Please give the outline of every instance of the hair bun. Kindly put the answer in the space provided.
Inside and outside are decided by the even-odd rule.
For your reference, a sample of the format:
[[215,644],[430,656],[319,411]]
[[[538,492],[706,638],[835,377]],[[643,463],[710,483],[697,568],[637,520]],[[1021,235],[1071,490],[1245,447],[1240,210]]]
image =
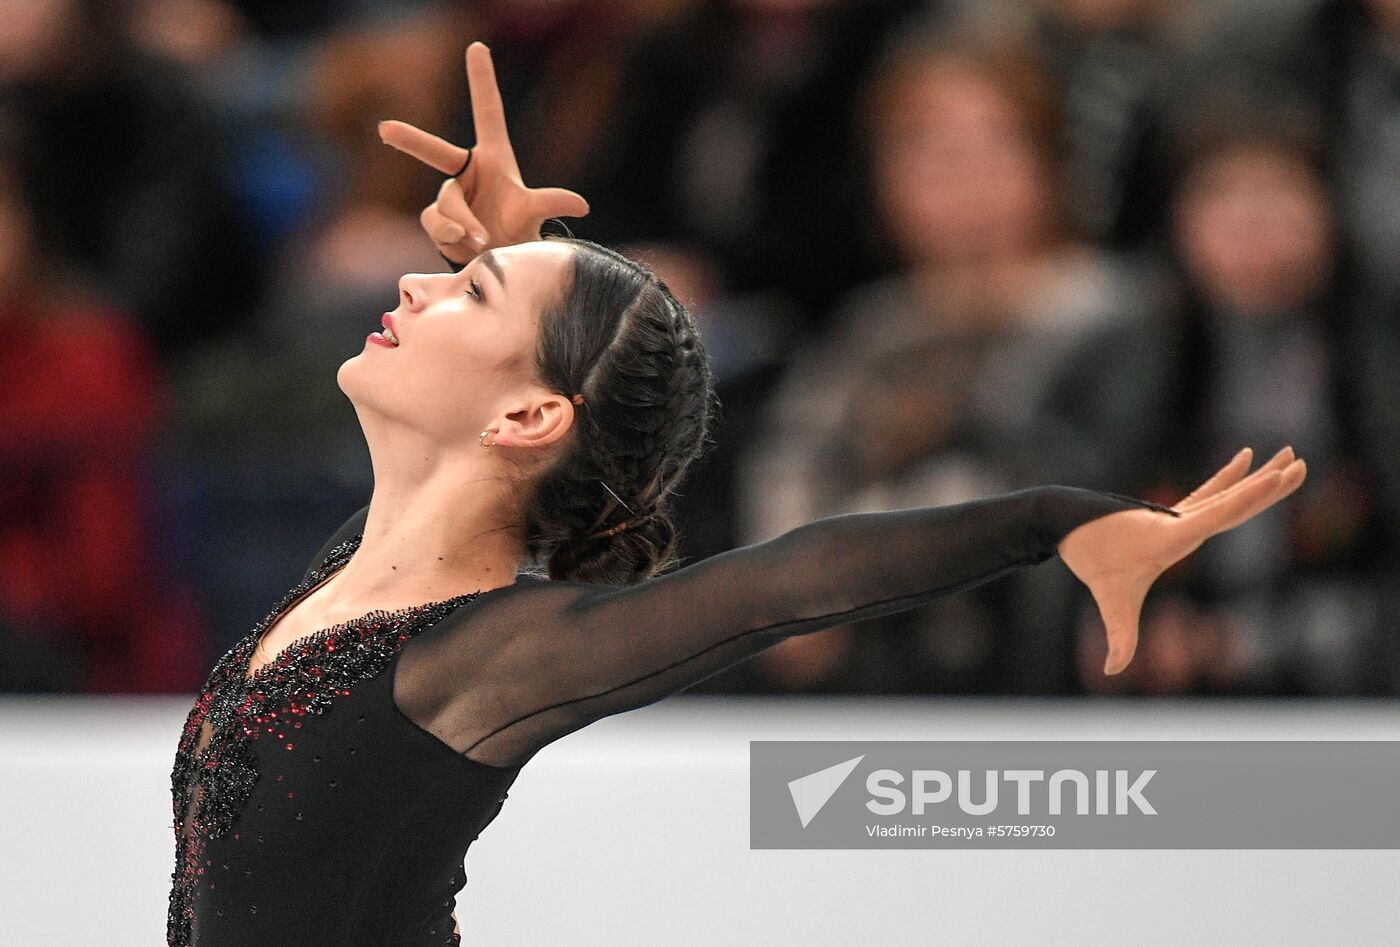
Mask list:
[[658,511],[652,509],[633,515],[606,529],[596,532],[585,537],[588,540],[595,540],[609,538],[621,532],[639,527],[658,516]]
[[549,564],[553,576],[620,584],[630,584],[655,574],[655,563],[668,561],[673,552],[676,538],[676,526],[665,509],[652,509],[631,516],[604,530],[561,543],[556,548]]

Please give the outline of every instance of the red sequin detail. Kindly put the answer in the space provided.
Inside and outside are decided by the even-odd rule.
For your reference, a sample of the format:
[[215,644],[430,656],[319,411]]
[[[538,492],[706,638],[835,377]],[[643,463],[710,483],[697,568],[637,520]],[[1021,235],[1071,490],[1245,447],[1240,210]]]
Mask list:
[[[251,743],[262,735],[260,724],[279,719],[279,710],[300,716],[325,712],[337,698],[351,694],[350,685],[380,672],[409,636],[436,622],[479,592],[390,612],[377,611],[303,637],[249,676],[247,671],[259,638],[282,613],[352,557],[362,537],[356,536],[336,546],[320,565],[284,596],[260,623],[215,664],[185,721],[171,774],[176,852],[167,920],[167,939],[169,947],[188,947],[193,921],[193,895],[204,869],[197,864],[208,839],[230,831],[259,778]],[[200,747],[205,722],[211,726],[211,739]],[[266,728],[269,735],[278,729],[274,723]]]

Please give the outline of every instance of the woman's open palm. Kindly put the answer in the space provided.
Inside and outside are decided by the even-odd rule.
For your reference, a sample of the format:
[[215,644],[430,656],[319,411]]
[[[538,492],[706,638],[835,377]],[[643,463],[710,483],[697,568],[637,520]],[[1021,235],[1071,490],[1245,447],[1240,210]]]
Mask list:
[[1128,665],[1136,651],[1140,613],[1149,589],[1159,576],[1214,535],[1239,525],[1295,491],[1306,476],[1306,464],[1287,447],[1246,477],[1252,453],[1246,447],[1212,477],[1172,508],[1180,513],[1176,518],[1146,509],[1122,510],[1075,527],[1061,542],[1057,551],[1068,568],[1090,589],[1104,623],[1108,640],[1108,654],[1104,667],[1105,674],[1117,674]]
[[540,239],[540,225],[549,218],[560,216],[584,217],[591,210],[586,200],[575,192],[559,187],[529,188],[523,182],[509,137],[489,49],[478,40],[466,48],[466,63],[476,139],[469,164],[467,150],[410,124],[394,120],[380,123],[380,139],[448,176],[434,202],[422,211],[421,224],[445,257],[457,263],[466,263],[481,250]]

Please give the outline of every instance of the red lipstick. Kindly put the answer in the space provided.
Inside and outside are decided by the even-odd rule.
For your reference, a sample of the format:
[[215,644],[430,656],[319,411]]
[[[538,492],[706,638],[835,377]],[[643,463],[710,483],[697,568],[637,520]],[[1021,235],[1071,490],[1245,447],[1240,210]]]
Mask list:
[[[398,347],[398,343],[391,340],[381,332],[372,332],[367,337],[367,341],[387,347],[394,348]],[[381,324],[388,329],[390,334],[396,339],[398,338],[397,328],[393,319],[392,314],[385,312],[381,319]]]

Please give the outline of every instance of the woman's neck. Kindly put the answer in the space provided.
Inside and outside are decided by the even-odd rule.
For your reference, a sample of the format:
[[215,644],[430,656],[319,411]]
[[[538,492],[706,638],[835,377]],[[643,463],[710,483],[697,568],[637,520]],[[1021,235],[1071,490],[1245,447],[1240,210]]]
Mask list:
[[420,444],[398,443],[392,451],[370,439],[375,484],[360,545],[339,582],[347,609],[350,596],[371,607],[402,599],[429,601],[512,584],[525,557],[523,526],[513,516],[514,507],[495,459],[435,451]]

